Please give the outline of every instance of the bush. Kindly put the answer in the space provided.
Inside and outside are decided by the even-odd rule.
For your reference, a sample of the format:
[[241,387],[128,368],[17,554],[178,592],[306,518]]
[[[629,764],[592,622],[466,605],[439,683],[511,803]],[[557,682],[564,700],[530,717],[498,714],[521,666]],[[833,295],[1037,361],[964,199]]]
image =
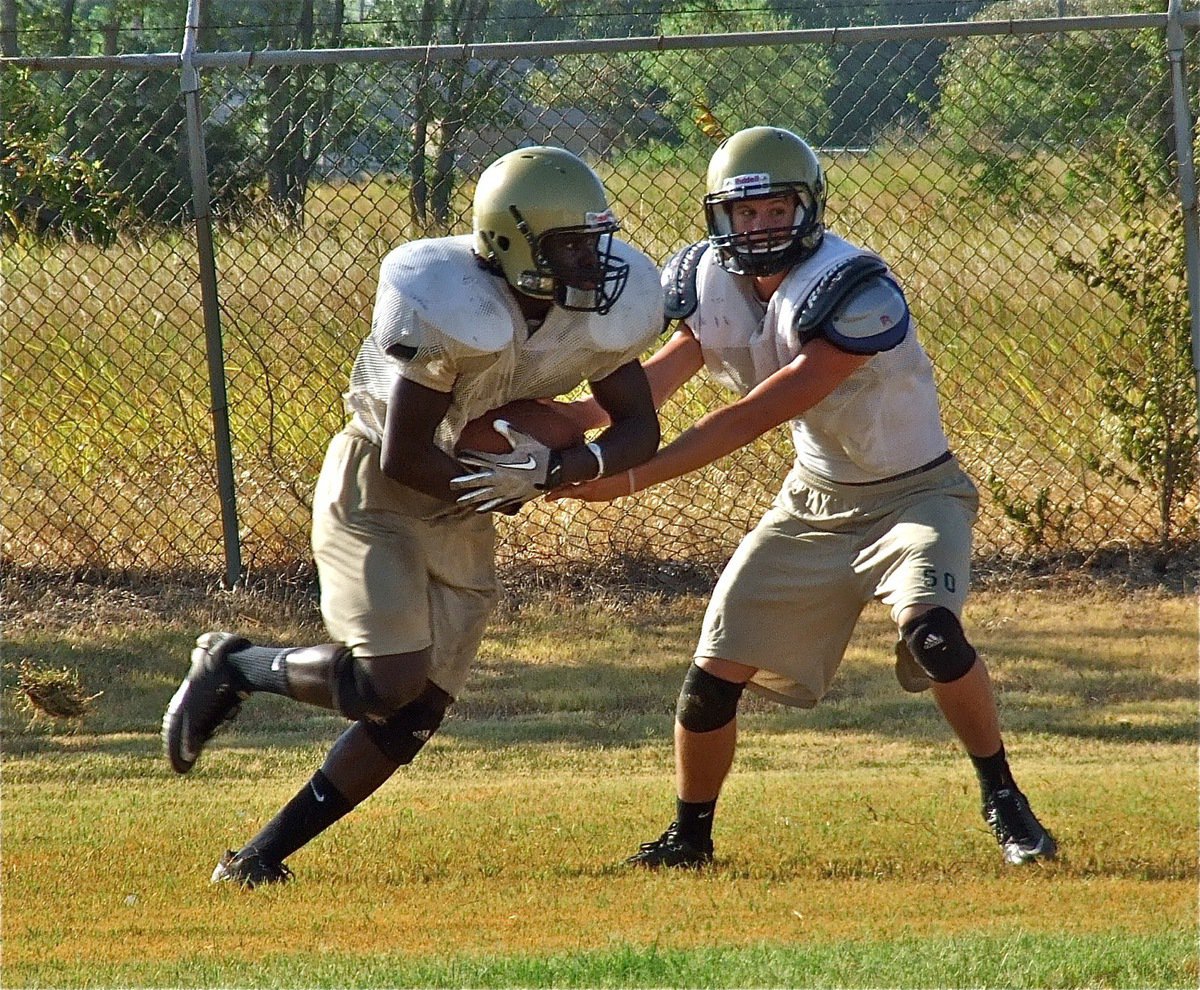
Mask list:
[[120,228],[124,211],[123,197],[109,190],[109,178],[101,166],[77,154],[55,154],[47,140],[30,134],[19,134],[7,121],[0,149],[0,239],[9,240],[43,239],[49,237],[70,237],[107,246],[113,242]]
[[1196,423],[1196,385],[1192,366],[1188,307],[1185,278],[1183,226],[1166,218],[1152,204],[1161,201],[1165,192],[1161,174],[1152,164],[1153,153],[1131,141],[1120,142],[1105,185],[1112,193],[1121,223],[1108,233],[1094,260],[1059,254],[1057,266],[1084,279],[1090,287],[1110,290],[1122,301],[1130,318],[1114,329],[1114,346],[1103,353],[1096,367],[1103,384],[1099,399],[1110,419],[1117,448],[1130,471],[1113,462],[1100,467],[1132,486],[1149,486],[1158,499],[1160,542],[1165,545],[1172,539],[1175,514],[1197,482],[1197,455],[1200,444]]

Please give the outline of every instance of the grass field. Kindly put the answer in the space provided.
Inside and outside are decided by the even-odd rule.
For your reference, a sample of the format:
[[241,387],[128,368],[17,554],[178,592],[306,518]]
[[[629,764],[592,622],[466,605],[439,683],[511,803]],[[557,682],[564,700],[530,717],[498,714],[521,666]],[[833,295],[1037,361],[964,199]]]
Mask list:
[[[310,775],[342,721],[276,698],[255,697],[188,778],[174,778],[159,753],[158,723],[198,629],[234,626],[264,641],[310,642],[323,638],[309,603],[244,593],[208,596],[156,588],[7,584],[3,716],[3,985],[7,987],[466,986],[1196,987],[1197,983],[1197,626],[1191,594],[1023,586],[979,591],[965,619],[993,673],[1017,777],[1062,844],[1060,861],[1028,869],[1005,868],[980,818],[974,777],[927,698],[902,694],[890,671],[891,634],[883,610],[869,611],[831,695],[813,712],[790,711],[749,698],[742,719],[742,746],[718,814],[716,866],[698,875],[652,875],[624,870],[619,862],[666,825],[672,810],[670,715],[704,602],[692,597],[581,602],[547,596],[503,604],[461,704],[418,760],[338,826],[289,859],[297,882],[248,894],[207,884],[218,853],[247,839]],[[95,710],[76,726],[31,717],[13,680],[21,659],[77,672]]]

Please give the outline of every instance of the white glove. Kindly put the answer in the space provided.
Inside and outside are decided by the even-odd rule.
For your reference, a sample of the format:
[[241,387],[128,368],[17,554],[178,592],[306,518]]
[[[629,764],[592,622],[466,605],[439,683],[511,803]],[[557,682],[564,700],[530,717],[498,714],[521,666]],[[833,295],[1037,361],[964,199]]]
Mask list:
[[509,453],[497,454],[475,451],[464,451],[456,456],[463,465],[479,469],[474,473],[456,477],[450,481],[450,487],[466,491],[456,500],[460,504],[474,507],[477,512],[512,510],[558,484],[557,474],[561,472],[561,457],[538,440],[516,429],[507,420],[497,419],[493,428],[504,437],[513,449]]

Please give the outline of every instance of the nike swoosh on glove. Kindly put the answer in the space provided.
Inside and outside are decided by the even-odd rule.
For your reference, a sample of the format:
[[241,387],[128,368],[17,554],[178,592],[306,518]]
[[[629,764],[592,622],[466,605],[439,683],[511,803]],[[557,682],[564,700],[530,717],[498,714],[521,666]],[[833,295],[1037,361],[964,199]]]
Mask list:
[[456,501],[483,513],[495,510],[506,511],[513,510],[547,490],[550,474],[558,455],[543,443],[515,428],[507,420],[497,419],[493,428],[504,437],[513,449],[507,453],[495,454],[468,450],[456,455],[459,462],[477,471],[453,478],[450,483],[452,489],[464,491]]

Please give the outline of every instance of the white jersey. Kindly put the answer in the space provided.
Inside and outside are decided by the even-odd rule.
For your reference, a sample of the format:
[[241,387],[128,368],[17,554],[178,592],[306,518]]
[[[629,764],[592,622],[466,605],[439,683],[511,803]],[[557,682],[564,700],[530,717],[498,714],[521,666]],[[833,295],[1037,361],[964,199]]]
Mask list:
[[[875,354],[823,400],[790,423],[798,463],[833,482],[858,483],[881,480],[924,465],[947,451],[948,443],[942,427],[931,362],[916,337],[913,323],[898,344]],[[767,305],[756,298],[751,278],[731,274],[719,266],[715,251],[706,251],[696,271],[697,308],[686,320],[701,345],[706,366],[714,379],[741,396],[796,358],[804,343],[796,329],[796,315],[820,280],[837,265],[855,256],[874,256],[827,232],[817,253],[792,269]]]
[[481,267],[472,251],[473,237],[467,235],[410,242],[391,251],[382,263],[370,333],[357,356],[345,400],[357,428],[379,444],[382,440],[389,396],[399,376],[440,392],[452,393],[452,404],[434,439],[448,453],[468,421],[514,399],[560,396],[586,381],[600,380],[641,355],[663,330],[662,298],[656,265],[645,255],[614,237],[611,252],[631,267],[626,287],[607,314],[551,308],[542,325],[532,332],[505,280]]

